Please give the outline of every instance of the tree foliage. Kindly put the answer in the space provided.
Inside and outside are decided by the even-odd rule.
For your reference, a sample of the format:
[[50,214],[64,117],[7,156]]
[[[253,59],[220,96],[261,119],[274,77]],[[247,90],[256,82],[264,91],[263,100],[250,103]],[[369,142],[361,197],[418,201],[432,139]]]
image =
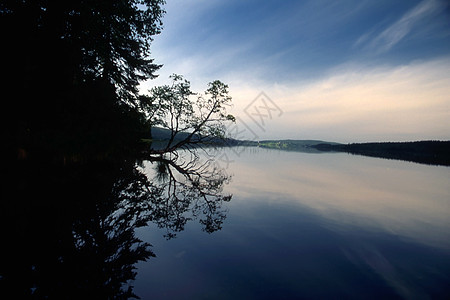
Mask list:
[[53,68],[59,67],[65,73],[53,73],[57,77],[62,76],[73,83],[102,78],[116,86],[118,94],[124,99],[128,99],[136,94],[139,81],[155,77],[154,73],[159,67],[149,58],[150,52],[150,44],[154,35],[160,33],[162,26],[161,18],[163,14],[161,6],[165,1],[159,0],[71,0],[59,1],[37,0],[26,0],[24,1],[5,1],[0,7],[0,12],[6,49],[12,57],[21,55],[21,59],[12,61],[15,67],[22,65],[25,69],[19,70],[24,76],[34,75],[33,70],[38,67],[49,66]]
[[[154,78],[156,69],[160,68],[150,57],[150,45],[154,36],[162,30],[163,0],[66,0],[62,1],[42,0],[5,0],[0,3],[0,26],[2,41],[1,54],[5,62],[1,70],[5,79],[2,83],[3,120],[9,120],[1,127],[4,138],[14,147],[30,148],[30,144],[40,147],[59,148],[65,143],[78,144],[72,137],[86,135],[85,127],[92,122],[89,131],[93,131],[103,140],[110,139],[107,131],[111,132],[118,128],[126,128],[143,124],[130,119],[131,116],[140,117],[136,108],[138,104],[138,83],[143,80]],[[141,128],[128,128],[130,132],[144,130]],[[121,136],[116,134],[116,138],[127,137],[127,133]]]
[[[209,83],[208,88],[203,95],[195,93],[191,90],[190,82],[179,75],[174,74],[170,77],[172,80],[172,85],[164,85],[150,89],[150,95],[146,97],[146,101],[141,101],[142,105],[141,108],[145,113],[154,126],[159,126],[170,130],[171,134],[166,147],[159,152],[171,152],[181,147],[202,143],[213,142],[216,138],[225,138],[226,128],[226,123],[235,121],[235,117],[227,113],[227,108],[232,104],[227,85],[218,80]],[[183,138],[179,137],[183,134]]]

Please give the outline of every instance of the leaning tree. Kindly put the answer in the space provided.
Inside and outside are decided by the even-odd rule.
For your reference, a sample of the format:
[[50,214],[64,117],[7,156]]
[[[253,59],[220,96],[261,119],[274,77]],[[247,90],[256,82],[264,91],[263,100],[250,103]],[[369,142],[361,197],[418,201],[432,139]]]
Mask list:
[[231,98],[229,95],[228,85],[218,80],[210,82],[206,91],[202,94],[194,93],[191,89],[190,82],[179,75],[175,74],[169,77],[173,80],[170,85],[165,85],[152,88],[147,96],[141,96],[140,108],[151,122],[153,126],[158,126],[169,131],[169,136],[166,141],[164,147],[157,150],[149,151],[153,154],[162,154],[176,151],[178,149],[185,149],[195,146],[200,146],[208,144],[215,144],[222,143],[226,136],[227,123],[235,122],[235,117],[226,111],[231,105]]

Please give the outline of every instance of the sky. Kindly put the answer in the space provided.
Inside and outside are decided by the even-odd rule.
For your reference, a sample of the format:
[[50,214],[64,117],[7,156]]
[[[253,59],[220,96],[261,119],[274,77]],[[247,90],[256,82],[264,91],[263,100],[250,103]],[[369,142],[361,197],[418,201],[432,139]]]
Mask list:
[[164,29],[152,43],[152,56],[157,64],[163,64],[158,78],[141,84],[143,94],[151,87],[170,83],[169,76],[174,73],[183,75],[198,93],[206,90],[208,82],[218,79],[227,84],[234,103],[229,111],[237,117],[237,122],[229,127],[230,133],[234,138],[261,139],[316,139],[341,142],[434,140],[450,140],[450,2],[445,0],[319,0],[303,1],[283,0],[168,0],[165,6]]

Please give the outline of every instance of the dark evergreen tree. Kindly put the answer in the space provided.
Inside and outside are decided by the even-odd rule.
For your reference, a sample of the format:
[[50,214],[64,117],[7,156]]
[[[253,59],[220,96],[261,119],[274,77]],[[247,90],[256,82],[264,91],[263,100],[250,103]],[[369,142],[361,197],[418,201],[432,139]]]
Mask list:
[[[32,148],[66,152],[74,146],[90,139],[98,141],[113,137],[117,139],[136,137],[138,131],[143,131],[143,124],[136,107],[139,81],[155,77],[155,72],[159,67],[150,57],[150,44],[154,35],[161,32],[164,0],[5,0],[0,3],[1,56],[4,62],[2,69],[3,76],[2,89],[2,138],[12,151],[29,152]],[[122,131],[120,135],[113,132],[119,127]],[[128,129],[124,130],[129,126],[140,126]],[[74,137],[83,137],[79,141]]]

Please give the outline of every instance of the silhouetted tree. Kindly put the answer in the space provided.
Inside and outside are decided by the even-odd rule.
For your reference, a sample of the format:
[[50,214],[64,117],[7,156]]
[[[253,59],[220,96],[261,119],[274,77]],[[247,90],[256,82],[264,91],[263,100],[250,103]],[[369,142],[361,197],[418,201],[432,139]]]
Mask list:
[[[100,137],[106,131],[110,131],[130,125],[128,120],[118,126],[109,127],[112,123],[116,124],[130,116],[130,109],[136,115],[138,85],[141,80],[155,77],[155,72],[160,66],[155,64],[150,57],[150,44],[154,35],[159,33],[162,27],[161,18],[164,12],[161,7],[163,0],[70,0],[59,1],[38,0],[5,0],[0,3],[0,27],[2,66],[2,119],[7,121],[2,127],[2,137],[11,148],[22,148],[28,151],[32,148],[64,148],[64,143],[76,144],[81,141],[73,141],[74,136],[85,135],[81,128],[92,122],[98,127],[92,128]],[[131,132],[143,128],[127,128]],[[117,139],[129,135],[116,135]]]
[[189,81],[185,80],[182,76],[174,74],[170,77],[173,84],[156,87],[150,90],[150,95],[143,97],[140,108],[146,115],[148,119],[152,124],[170,130],[170,136],[165,147],[162,149],[150,151],[152,154],[173,152],[178,149],[213,142],[225,138],[226,132],[226,121],[235,122],[235,117],[227,113],[227,108],[232,104],[227,85],[218,80],[209,83],[208,88],[203,95],[194,93],[191,89]]

